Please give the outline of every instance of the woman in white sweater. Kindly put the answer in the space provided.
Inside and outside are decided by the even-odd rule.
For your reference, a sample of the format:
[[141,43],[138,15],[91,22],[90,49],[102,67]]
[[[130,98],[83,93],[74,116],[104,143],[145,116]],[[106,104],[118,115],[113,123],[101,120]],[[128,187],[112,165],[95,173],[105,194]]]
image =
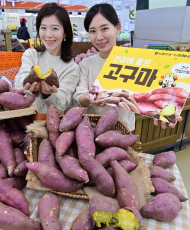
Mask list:
[[[80,80],[75,93],[74,98],[78,105],[85,107],[89,107],[88,108],[85,113],[92,114],[97,114],[101,115],[112,107],[107,105],[107,106],[97,102],[88,99],[87,95],[93,83],[96,79],[102,67],[109,55],[113,47],[116,46],[116,35],[120,32],[121,26],[117,15],[113,7],[109,4],[97,4],[90,8],[90,10],[88,11],[84,21],[84,25],[87,32],[89,32],[89,37],[93,45],[99,50],[98,54],[85,58],[79,63],[80,71]],[[133,112],[119,108],[117,108],[119,114],[119,118],[132,132],[135,128],[135,115]],[[166,127],[166,122],[161,122],[161,127],[165,129]],[[154,119],[154,124],[158,126],[158,120]],[[177,117],[178,122],[183,118]],[[171,129],[176,125],[170,124]]]
[[36,94],[36,99],[33,104],[38,112],[43,114],[47,112],[48,108],[53,104],[56,106],[59,113],[64,113],[64,111],[70,107],[71,102],[73,94],[79,81],[79,68],[77,64],[72,60],[73,55],[71,51],[71,47],[73,39],[72,29],[68,13],[65,8],[62,7],[55,3],[46,3],[40,10],[37,17],[36,24],[36,28],[42,42],[41,46],[36,46],[35,49],[27,49],[24,53],[22,57],[22,64],[18,74],[16,75],[15,80],[15,87],[19,89],[23,88],[23,84],[24,78],[28,75],[30,71],[32,66],[37,65],[41,68],[43,74],[47,73],[49,68],[53,68],[57,74],[59,81],[59,89],[54,86],[50,87],[46,82],[42,81],[39,83],[35,82],[31,85],[28,83],[24,85],[24,89],[32,92]]

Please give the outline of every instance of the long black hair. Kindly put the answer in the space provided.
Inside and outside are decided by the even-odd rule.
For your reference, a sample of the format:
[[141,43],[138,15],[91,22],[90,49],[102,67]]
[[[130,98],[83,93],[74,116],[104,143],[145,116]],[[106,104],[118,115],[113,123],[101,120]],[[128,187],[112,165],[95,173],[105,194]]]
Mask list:
[[91,7],[87,13],[84,22],[84,26],[87,32],[89,32],[89,27],[95,15],[99,13],[115,26],[117,26],[119,22],[120,25],[120,23],[117,14],[115,10],[112,6],[112,5],[105,3],[101,3],[103,4],[97,4]]
[[[38,15],[36,21],[37,39],[39,36],[39,31],[42,19],[45,17],[53,15],[55,15],[61,24],[63,25],[64,31],[66,35],[66,41],[62,41],[61,50],[61,59],[65,62],[69,62],[75,55],[72,53],[71,48],[73,41],[73,36],[71,24],[69,17],[69,15],[67,11],[64,7],[60,6],[56,3],[47,3],[39,10]],[[38,52],[44,52],[46,49],[44,45],[40,42],[40,45],[38,46],[36,41],[35,48]]]

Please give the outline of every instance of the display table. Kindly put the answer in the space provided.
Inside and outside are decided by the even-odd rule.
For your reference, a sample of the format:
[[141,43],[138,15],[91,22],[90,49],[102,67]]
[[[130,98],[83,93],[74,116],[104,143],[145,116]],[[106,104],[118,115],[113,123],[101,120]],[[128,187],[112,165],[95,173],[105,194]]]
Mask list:
[[[142,225],[147,228],[147,230],[190,230],[189,221],[189,202],[187,201],[182,203],[182,208],[179,214],[175,220],[171,222],[162,222],[149,218],[142,218]],[[60,219],[64,230],[69,230],[71,224],[76,215],[85,210],[88,206],[88,200],[80,200],[74,199],[58,196],[60,203],[61,208],[60,215]],[[27,199],[29,203],[30,217],[35,220],[39,220],[38,211],[38,205],[39,200],[46,192],[40,192],[33,190],[25,188],[23,192]],[[176,179],[172,184],[179,189],[187,197],[187,193],[185,188],[179,171],[176,164],[170,169],[166,170],[175,175]],[[154,156],[149,154],[141,153],[138,154],[144,158],[147,165],[148,166],[152,165],[152,160]]]

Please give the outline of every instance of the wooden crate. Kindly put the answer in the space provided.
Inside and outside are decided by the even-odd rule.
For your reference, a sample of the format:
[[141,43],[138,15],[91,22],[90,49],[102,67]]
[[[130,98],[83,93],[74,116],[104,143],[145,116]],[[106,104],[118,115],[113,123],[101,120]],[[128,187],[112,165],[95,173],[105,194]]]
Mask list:
[[[132,132],[135,134],[141,135],[137,141],[141,141],[141,145],[135,145],[135,147],[141,147],[141,151],[146,152],[150,150],[158,149],[160,148],[164,149],[164,145],[165,146],[166,150],[169,146],[174,147],[176,142],[180,143],[182,139],[182,133],[184,125],[184,121],[186,124],[185,116],[186,118],[186,111],[190,109],[190,98],[189,96],[181,114],[183,121],[179,122],[177,122],[176,127],[172,129],[167,125],[167,129],[161,129],[161,126],[154,126],[153,119],[142,115],[136,114],[136,118],[135,131]],[[188,133],[188,134],[190,138],[190,121],[186,132]]]

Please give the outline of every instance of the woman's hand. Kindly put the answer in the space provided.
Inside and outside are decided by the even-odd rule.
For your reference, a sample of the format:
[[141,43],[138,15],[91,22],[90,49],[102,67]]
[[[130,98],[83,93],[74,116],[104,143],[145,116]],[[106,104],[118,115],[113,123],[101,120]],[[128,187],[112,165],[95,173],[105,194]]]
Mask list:
[[[167,125],[168,124],[164,121],[159,121],[158,119],[154,119],[154,125],[157,126],[159,125],[159,122],[161,122],[161,127],[162,129],[166,129]],[[176,123],[178,120],[178,122],[182,121],[182,117],[181,116],[177,116],[176,119]],[[175,124],[171,123],[169,125],[170,128],[174,128],[175,126]]]
[[24,87],[25,90],[30,90],[32,92],[36,92],[40,90],[41,88],[41,83],[39,82],[34,82],[31,86],[30,83],[26,83]]
[[47,84],[46,82],[42,81],[41,84],[41,92],[46,95],[50,95],[54,93],[57,93],[58,91],[57,87],[53,85],[52,87]]

